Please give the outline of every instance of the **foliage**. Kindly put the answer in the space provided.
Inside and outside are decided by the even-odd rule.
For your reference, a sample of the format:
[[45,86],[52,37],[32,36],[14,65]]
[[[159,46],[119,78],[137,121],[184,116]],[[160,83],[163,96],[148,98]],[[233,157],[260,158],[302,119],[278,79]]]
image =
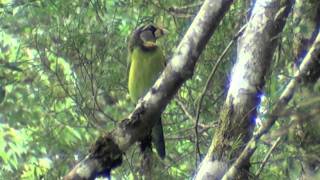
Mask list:
[[[0,177],[15,179],[56,179],[65,175],[76,162],[85,156],[92,142],[102,133],[111,131],[119,121],[128,115],[134,106],[127,93],[127,38],[132,30],[142,23],[153,22],[167,28],[171,33],[160,42],[169,58],[201,5],[201,1],[195,0],[154,1],[134,0],[87,0],[83,1],[59,0],[1,0],[0,5],[0,163]],[[171,179],[189,179],[196,172],[196,151],[194,127],[197,104],[209,74],[219,56],[234,35],[246,21],[247,5],[244,1],[237,1],[231,8],[203,52],[193,78],[184,85],[164,112],[164,128],[168,155],[164,161],[156,160],[156,176]],[[202,103],[199,128],[201,156],[205,155],[209,147],[228,84],[229,73],[234,62],[235,51],[231,51],[219,68]],[[286,75],[292,74],[292,61],[294,57],[291,51],[293,21],[291,18],[283,35],[282,48],[277,56],[267,83],[265,95],[266,99],[261,106],[265,109],[270,109],[288,80]],[[279,146],[271,163],[279,166],[267,166],[261,177],[266,178],[287,179],[286,169],[292,169],[290,177],[297,177],[301,170],[296,163],[291,164],[299,150],[292,143]],[[115,178],[131,179],[139,177],[140,152],[138,146],[134,146],[126,153],[123,165],[112,173]],[[262,159],[269,147],[262,144],[253,161]],[[284,123],[278,123],[274,129],[279,129]],[[305,27],[301,26],[297,31],[303,31]],[[261,113],[262,122],[265,114]],[[253,164],[254,171],[258,168]]]

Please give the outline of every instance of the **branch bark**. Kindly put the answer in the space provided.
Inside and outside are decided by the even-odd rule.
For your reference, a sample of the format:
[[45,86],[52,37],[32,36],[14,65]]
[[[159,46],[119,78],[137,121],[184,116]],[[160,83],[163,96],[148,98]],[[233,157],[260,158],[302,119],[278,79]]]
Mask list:
[[151,129],[154,123],[151,117],[158,113],[162,112],[183,83],[193,75],[195,65],[203,49],[220,22],[225,13],[234,0],[206,0],[203,4],[197,15],[183,38],[177,48],[169,63],[162,74],[151,89],[144,98],[140,100],[135,109],[128,118],[120,122],[117,128],[112,132],[100,137],[91,149],[89,155],[75,166],[64,179],[92,179],[100,175],[108,175],[110,170],[121,164],[122,159],[122,155],[131,145],[145,136],[149,129]]
[[[285,24],[285,20],[291,9],[291,0],[257,0],[250,19],[244,32],[238,41],[237,52],[237,62],[232,71],[231,83],[228,92],[226,100],[220,113],[219,122],[219,128],[217,129],[208,153],[200,166],[196,179],[202,180],[211,179],[221,179],[228,166],[231,159],[236,159],[252,136],[255,123],[255,119],[257,115],[257,107],[260,102],[260,97],[263,91],[266,77],[279,37],[279,33],[281,33]],[[243,163],[238,172],[233,178],[238,179],[248,179],[248,174],[250,165],[247,161]]]
[[317,37],[308,53],[303,60],[298,70],[295,74],[293,79],[289,83],[286,88],[281,95],[277,103],[271,112],[271,116],[268,119],[254,135],[246,146],[242,152],[239,157],[229,169],[227,173],[224,175],[223,179],[232,179],[238,172],[243,163],[247,161],[251,157],[255,151],[257,147],[258,140],[260,139],[262,135],[266,134],[271,128],[278,118],[280,114],[281,114],[288,103],[292,98],[294,94],[294,90],[301,81],[308,73],[312,67],[316,65],[320,60],[320,33],[318,33]]

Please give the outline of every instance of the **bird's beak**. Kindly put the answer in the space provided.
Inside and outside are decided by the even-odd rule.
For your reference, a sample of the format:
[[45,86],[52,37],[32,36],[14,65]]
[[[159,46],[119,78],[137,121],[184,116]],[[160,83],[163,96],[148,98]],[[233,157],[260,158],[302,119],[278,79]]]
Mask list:
[[156,38],[160,38],[160,37],[165,35],[169,33],[170,32],[166,29],[158,27],[156,31],[155,32],[155,36]]
[[147,41],[143,43],[144,46],[148,48],[153,48],[157,46],[155,42],[151,41]]

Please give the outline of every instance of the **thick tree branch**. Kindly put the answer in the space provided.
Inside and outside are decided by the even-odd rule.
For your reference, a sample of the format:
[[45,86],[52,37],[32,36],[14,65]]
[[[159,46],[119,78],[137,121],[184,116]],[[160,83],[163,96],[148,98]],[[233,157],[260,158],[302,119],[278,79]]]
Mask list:
[[283,111],[288,103],[292,98],[294,94],[294,90],[301,81],[308,73],[312,67],[319,63],[320,59],[320,33],[318,33],[317,37],[308,53],[303,60],[298,70],[295,74],[293,79],[289,83],[286,88],[281,95],[277,103],[271,112],[271,116],[268,119],[254,135],[233,165],[229,168],[228,172],[224,175],[223,179],[232,179],[238,172],[243,163],[247,161],[253,154],[256,150],[258,141],[261,137],[263,135],[267,133]]
[[198,132],[198,127],[201,110],[201,108],[204,97],[206,94],[213,78],[218,68],[218,67],[233,44],[237,39],[243,31],[245,29],[246,25],[244,25],[234,36],[222,53],[217,60],[217,61],[209,75],[209,76],[203,89],[199,97],[199,99],[196,112],[195,131],[196,141],[196,153],[197,151],[196,158],[197,160],[197,153],[198,154],[200,159],[201,152],[200,151]]
[[[219,120],[219,127],[216,131],[211,145],[207,154],[200,166],[196,179],[202,180],[217,179],[221,179],[228,167],[231,159],[236,159],[252,136],[255,123],[254,121],[257,114],[257,107],[260,102],[260,98],[264,88],[265,81],[277,43],[278,38],[285,24],[287,15],[289,14],[291,7],[291,0],[257,0],[246,28],[241,37],[239,37],[237,47],[237,62],[233,67],[230,87],[224,105],[221,110]],[[249,162],[247,160],[236,175],[235,179],[248,179]]]
[[215,29],[216,29],[225,13],[233,2],[233,0],[206,0],[176,50],[164,71],[155,84],[147,94],[138,104],[133,112],[127,119],[123,120],[113,132],[100,137],[91,150],[88,156],[78,164],[76,166],[64,179],[91,179],[99,175],[106,173],[121,163],[123,153],[134,143],[143,138],[152,127],[154,123],[151,117],[158,113],[161,113],[178,90],[185,81],[192,77],[195,65],[200,55]]

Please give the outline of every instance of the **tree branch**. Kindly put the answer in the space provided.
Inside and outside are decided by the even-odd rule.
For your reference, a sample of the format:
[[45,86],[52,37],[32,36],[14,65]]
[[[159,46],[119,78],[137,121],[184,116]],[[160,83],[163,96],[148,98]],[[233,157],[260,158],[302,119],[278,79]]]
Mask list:
[[320,33],[318,33],[317,37],[308,53],[303,60],[298,70],[295,74],[293,79],[289,83],[286,88],[282,93],[275,107],[271,112],[271,117],[270,115],[268,119],[254,135],[248,143],[245,148],[242,152],[239,157],[229,169],[225,175],[224,175],[223,179],[229,179],[235,176],[242,164],[250,158],[256,150],[258,141],[262,135],[266,134],[271,128],[281,114],[288,103],[292,98],[294,94],[294,90],[302,79],[307,75],[311,68],[319,62],[320,58]]
[[144,98],[140,100],[135,109],[128,118],[120,122],[117,128],[112,132],[100,137],[94,145],[85,159],[80,162],[75,167],[64,179],[92,179],[100,175],[108,175],[110,170],[121,164],[123,153],[134,143],[143,138],[152,127],[154,123],[152,116],[156,114],[160,114],[165,108],[178,90],[186,80],[192,77],[195,65],[202,51],[220,22],[225,13],[234,0],[206,0],[183,38],[177,48],[169,63],[162,74],[151,89]]
[[255,175],[256,177],[257,178],[258,178],[264,167],[268,161],[272,153],[278,145],[281,139],[281,137],[278,137],[277,139],[267,153],[262,162],[258,170]]
[[[257,113],[257,107],[260,102],[261,95],[263,91],[268,72],[277,43],[279,35],[282,31],[286,21],[286,18],[291,9],[291,4],[290,0],[258,0],[255,4],[249,21],[241,37],[238,38],[237,47],[237,61],[232,70],[231,80],[226,99],[224,104],[220,111],[219,122],[219,128],[217,128],[207,155],[201,164],[195,179],[203,180],[216,179],[221,179],[228,168],[231,159],[236,159],[242,151],[245,146],[253,135],[253,131],[255,124],[255,120]],[[248,179],[249,161],[245,161],[239,169],[238,173],[231,178],[238,179]]]

